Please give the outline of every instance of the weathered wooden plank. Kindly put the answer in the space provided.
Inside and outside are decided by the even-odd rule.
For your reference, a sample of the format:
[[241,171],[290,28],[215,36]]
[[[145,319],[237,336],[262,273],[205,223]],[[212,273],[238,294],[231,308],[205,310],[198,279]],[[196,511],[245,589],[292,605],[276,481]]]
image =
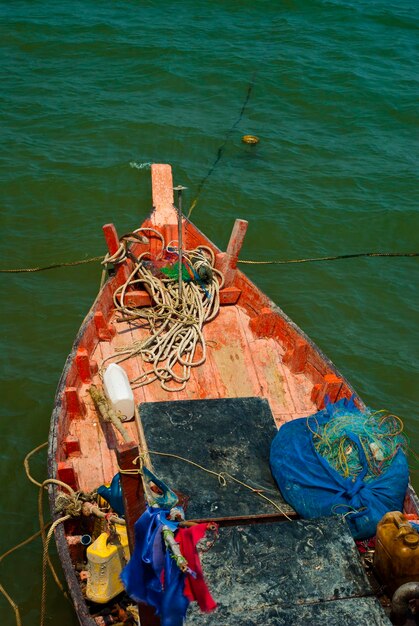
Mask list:
[[[257,374],[254,367],[249,348],[239,326],[236,307],[234,306],[220,309],[216,325],[212,323],[205,328],[205,335],[208,341],[213,342],[211,354],[215,368],[226,390],[226,397],[243,397],[251,395],[260,395],[260,387]],[[208,381],[209,390],[213,381]]]

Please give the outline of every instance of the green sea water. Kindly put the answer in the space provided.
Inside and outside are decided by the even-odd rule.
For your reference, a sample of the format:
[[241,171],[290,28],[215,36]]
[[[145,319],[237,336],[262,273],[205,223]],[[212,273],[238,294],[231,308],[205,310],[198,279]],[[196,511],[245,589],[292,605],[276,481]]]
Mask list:
[[[186,207],[199,195],[191,219],[223,249],[236,216],[250,222],[241,257],[248,259],[286,259],[378,251],[406,252],[418,250],[417,104],[418,92],[418,6],[414,0],[295,0],[244,2],[236,0],[82,1],[13,0],[0,3],[1,201],[1,268],[30,267],[91,257],[104,253],[101,225],[112,220],[122,234],[138,225],[150,210],[150,172],[140,164],[165,161],[173,165],[175,183],[187,186]],[[334,362],[369,406],[388,409],[403,418],[412,448],[418,450],[419,428],[417,419],[418,381],[418,261],[414,258],[363,258],[322,263],[248,267],[248,275],[297,322]],[[95,264],[34,274],[0,274],[2,290],[0,466],[2,491],[1,552],[37,530],[37,489],[26,480],[21,462],[26,453],[47,438],[55,388],[75,335],[98,290],[101,269]],[[25,626],[39,623],[41,548],[35,542],[0,564],[0,580],[20,605]],[[77,623],[70,607],[49,579],[47,624],[73,625]],[[13,612],[0,597],[1,624],[14,625]],[[46,476],[44,454],[32,464],[38,480]],[[258,134],[261,142],[254,148],[241,143],[242,134]],[[221,153],[220,158],[198,195],[200,184]],[[412,460],[412,480],[418,490],[419,480]]]

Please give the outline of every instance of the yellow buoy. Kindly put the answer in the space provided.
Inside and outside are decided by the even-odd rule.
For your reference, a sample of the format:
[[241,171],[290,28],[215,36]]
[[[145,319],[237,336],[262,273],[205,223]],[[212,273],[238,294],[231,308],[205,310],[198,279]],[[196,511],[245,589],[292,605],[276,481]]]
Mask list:
[[260,141],[258,137],[253,135],[244,135],[242,138],[242,142],[246,143],[247,144],[256,144]]

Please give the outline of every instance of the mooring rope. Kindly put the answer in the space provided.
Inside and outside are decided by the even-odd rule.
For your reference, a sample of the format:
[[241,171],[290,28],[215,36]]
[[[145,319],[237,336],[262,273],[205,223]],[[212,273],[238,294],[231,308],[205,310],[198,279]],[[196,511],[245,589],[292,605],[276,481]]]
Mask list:
[[[92,514],[105,520],[110,523],[126,523],[124,520],[115,515],[109,516],[92,503],[95,499],[96,492],[84,493],[76,491],[66,483],[56,479],[46,479],[42,483],[33,478],[31,474],[29,460],[34,454],[47,446],[49,442],[44,442],[26,455],[23,464],[28,479],[39,488],[38,495],[38,512],[39,530],[35,533],[0,555],[0,562],[15,551],[41,537],[43,546],[42,567],[42,585],[41,596],[40,625],[44,626],[46,614],[46,568],[48,564],[54,580],[66,599],[70,601],[68,594],[64,589],[52,564],[49,555],[49,544],[56,528],[62,523],[71,518]],[[55,504],[56,512],[61,516],[53,522],[44,523],[43,506],[43,495],[50,485],[56,485],[69,493],[58,492]],[[19,608],[17,604],[8,593],[2,584],[0,584],[0,592],[6,599],[14,611],[16,626],[22,626],[22,622]]]
[[45,266],[26,268],[0,269],[0,273],[33,273],[48,270],[65,267],[72,267],[99,261],[103,261],[104,258],[103,255],[81,260],[70,262],[64,262],[56,263]]
[[[291,264],[348,259],[364,257],[415,257],[419,256],[419,252],[365,252],[360,253],[331,256],[294,259],[276,260],[250,260],[238,259],[238,264],[270,265],[271,264]],[[34,273],[42,271],[64,267],[71,267],[94,262],[111,263],[110,257],[104,256],[98,256],[77,261],[69,262],[55,263],[50,265],[30,268],[24,268],[0,269],[0,273]]]
[[[44,528],[39,530],[29,537],[17,544],[13,547],[9,549],[0,556],[0,564],[3,560],[3,559],[10,555],[17,550],[27,545],[39,537],[51,524],[49,521]],[[19,607],[15,601],[11,597],[5,589],[1,583],[0,585],[0,591],[7,600],[13,609],[17,626],[22,626],[22,624]]]
[[332,256],[307,258],[282,260],[244,260],[238,259],[237,263],[242,264],[262,265],[277,264],[289,264],[313,262],[326,261],[364,257],[414,257],[419,256],[419,252],[405,252],[401,253],[395,252],[366,252],[362,253],[348,254]]
[[257,72],[254,72],[251,81],[248,86],[245,98],[238,117],[226,134],[223,142],[219,147],[214,161],[210,167],[206,175],[201,180],[198,186],[198,189],[189,209],[187,216],[189,218],[197,203],[200,195],[207,181],[211,176],[223,155],[228,141],[231,135],[240,122],[243,116],[248,103],[249,102],[254,85],[255,79]]

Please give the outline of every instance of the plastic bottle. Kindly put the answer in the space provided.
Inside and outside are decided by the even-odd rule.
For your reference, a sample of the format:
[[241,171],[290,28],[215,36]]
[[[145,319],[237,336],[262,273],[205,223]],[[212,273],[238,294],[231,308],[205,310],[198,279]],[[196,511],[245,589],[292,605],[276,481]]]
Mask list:
[[105,392],[111,402],[114,409],[122,414],[127,419],[131,419],[134,415],[134,396],[126,373],[124,369],[115,363],[111,363],[107,368],[104,374],[104,386]]
[[385,584],[391,596],[400,585],[419,579],[419,535],[402,513],[396,511],[387,513],[377,525],[376,546],[374,561],[374,569],[381,581]]

